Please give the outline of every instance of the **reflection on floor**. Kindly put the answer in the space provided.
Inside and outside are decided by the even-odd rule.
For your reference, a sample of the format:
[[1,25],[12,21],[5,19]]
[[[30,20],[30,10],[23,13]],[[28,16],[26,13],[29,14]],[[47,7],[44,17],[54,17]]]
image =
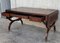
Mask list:
[[[52,29],[49,33],[48,41],[46,42],[44,40],[45,35],[46,31],[46,30],[47,29],[38,27],[31,25],[26,25],[28,24],[21,25],[20,23],[16,22],[15,21],[11,27],[11,30],[12,31],[8,32],[8,27],[7,29],[9,21],[5,19],[2,19],[1,17],[0,22],[0,43],[56,43],[60,43],[60,32],[58,31],[57,31],[54,33]],[[59,28],[58,26],[57,28]]]

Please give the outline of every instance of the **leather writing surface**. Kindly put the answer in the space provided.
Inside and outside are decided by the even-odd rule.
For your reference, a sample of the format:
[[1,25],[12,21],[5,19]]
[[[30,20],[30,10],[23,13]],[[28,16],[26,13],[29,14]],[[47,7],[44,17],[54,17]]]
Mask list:
[[[34,15],[36,14],[39,15],[48,15],[56,11],[55,9],[48,9],[36,8],[30,8],[24,7],[20,7],[18,8],[14,8],[10,10],[7,11],[10,11],[15,12],[13,11],[18,12],[20,12],[31,13]],[[29,15],[29,14],[28,13],[28,15]]]

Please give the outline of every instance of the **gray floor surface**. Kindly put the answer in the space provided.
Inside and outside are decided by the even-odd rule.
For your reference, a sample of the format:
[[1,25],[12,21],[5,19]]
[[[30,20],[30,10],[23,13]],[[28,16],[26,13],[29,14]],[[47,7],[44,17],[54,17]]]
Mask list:
[[[21,25],[20,23],[16,22],[15,21],[11,27],[11,31],[9,33],[8,28],[9,21],[5,19],[0,18],[0,43],[55,43],[60,43],[60,32],[58,31],[55,32],[55,34],[53,30],[52,29],[49,33],[48,41],[46,42],[45,42],[44,37],[45,39],[46,29],[44,28],[38,27],[31,25],[26,25],[28,24]],[[59,24],[58,27],[56,28],[59,28]]]

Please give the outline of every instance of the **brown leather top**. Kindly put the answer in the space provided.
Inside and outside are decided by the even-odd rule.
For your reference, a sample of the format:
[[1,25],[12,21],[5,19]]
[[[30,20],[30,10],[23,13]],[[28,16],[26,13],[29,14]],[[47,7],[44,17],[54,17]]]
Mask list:
[[36,8],[32,8],[24,7],[20,7],[18,8],[14,8],[10,10],[12,11],[23,12],[36,14],[44,15],[48,15],[58,10],[52,9],[48,9]]

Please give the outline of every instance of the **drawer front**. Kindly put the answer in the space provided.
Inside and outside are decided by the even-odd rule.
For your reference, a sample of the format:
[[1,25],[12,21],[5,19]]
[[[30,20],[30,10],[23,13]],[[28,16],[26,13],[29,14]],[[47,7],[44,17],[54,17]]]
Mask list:
[[7,13],[3,12],[2,15],[3,16],[9,17],[10,15]]
[[10,14],[10,16],[21,18],[28,19],[28,16],[20,15],[14,14]]
[[28,16],[20,15],[18,16],[25,19],[28,19]]
[[11,17],[16,17],[21,18],[28,19],[28,16],[20,15],[8,13],[3,12],[2,15],[8,17],[13,16]]
[[29,16],[29,20],[38,22],[42,22],[44,19],[44,17],[35,17]]

